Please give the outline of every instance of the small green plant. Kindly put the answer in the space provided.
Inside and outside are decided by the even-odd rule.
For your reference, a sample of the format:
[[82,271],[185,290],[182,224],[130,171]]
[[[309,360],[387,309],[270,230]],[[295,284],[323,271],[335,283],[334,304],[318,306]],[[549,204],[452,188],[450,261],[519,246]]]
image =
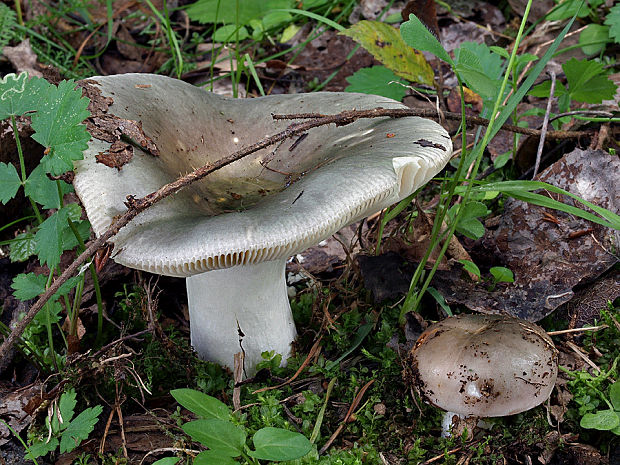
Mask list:
[[616,435],[620,435],[620,381],[617,381],[609,387],[609,399],[603,395],[603,399],[609,408],[604,410],[599,410],[593,413],[585,413],[580,422],[580,427],[588,429],[595,429],[605,431],[610,431]]
[[74,418],[74,410],[77,403],[75,389],[69,389],[61,395],[60,400],[54,404],[51,410],[51,415],[46,418],[46,429],[41,434],[31,438],[25,458],[33,460],[54,451],[60,446],[60,453],[70,452],[80,445],[82,441],[88,438],[99,418],[103,408],[99,405],[84,410]]
[[[90,136],[82,122],[90,115],[87,109],[89,101],[76,86],[74,81],[62,81],[57,87],[41,78],[29,78],[25,72],[18,75],[10,74],[0,80],[0,120],[9,119],[13,130],[19,159],[18,167],[11,163],[0,163],[0,202],[4,204],[13,199],[21,188],[28,201],[33,214],[22,218],[17,222],[34,219],[34,224],[16,237],[6,242],[10,248],[11,261],[24,261],[36,254],[42,266],[46,265],[51,271],[47,276],[31,273],[21,274],[14,278],[12,286],[16,298],[23,301],[30,300],[43,293],[51,283],[55,274],[59,274],[60,259],[63,252],[76,248],[84,250],[84,241],[90,236],[90,224],[81,218],[82,208],[76,203],[64,204],[64,195],[72,191],[72,186],[60,179],[62,174],[73,169],[73,162],[81,158]],[[84,282],[84,273],[68,280],[45,307],[31,326],[22,346],[41,366],[58,368],[59,362],[53,343],[52,326],[60,324],[62,305],[69,319],[69,335],[75,335],[78,327],[78,313]],[[28,174],[18,134],[16,118],[26,115],[31,117],[32,138],[45,148],[45,153],[37,167]],[[32,340],[42,333],[47,333],[47,348],[42,349]],[[94,265],[90,266],[100,310],[101,300]],[[102,319],[100,314],[98,335],[101,334]],[[69,294],[75,289],[73,303],[69,299]]]
[[182,429],[194,440],[209,448],[201,453],[194,459],[194,465],[222,465],[237,464],[238,457],[250,464],[260,464],[259,460],[274,461],[294,460],[305,456],[312,448],[312,444],[304,435],[281,428],[265,427],[255,432],[252,438],[254,450],[247,445],[247,430],[241,426],[237,425],[230,408],[216,398],[192,389],[178,389],[171,391],[172,396],[185,408],[197,415],[200,419],[182,424]]

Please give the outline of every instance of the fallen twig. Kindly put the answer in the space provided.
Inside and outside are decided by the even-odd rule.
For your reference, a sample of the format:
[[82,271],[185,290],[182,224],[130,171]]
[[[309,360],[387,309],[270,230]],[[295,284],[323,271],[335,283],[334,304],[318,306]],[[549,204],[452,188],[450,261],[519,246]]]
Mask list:
[[[380,108],[368,110],[356,110],[344,111],[339,114],[348,122],[352,122],[355,119],[361,118],[388,117],[393,117],[391,118],[414,116],[439,119],[436,109],[402,108],[392,108],[390,109]],[[592,135],[595,131],[567,131],[557,130],[557,131],[547,131],[547,138],[554,139],[572,139],[582,137],[588,135]],[[329,118],[335,116],[316,113],[301,113],[297,114],[272,114],[272,117],[277,120],[312,119]],[[501,129],[526,135],[539,137],[542,132],[541,130],[517,126],[509,124],[504,124]],[[467,124],[488,126],[489,120],[485,118],[474,116],[467,116]],[[449,112],[442,112],[442,116],[449,120],[462,120],[462,113]]]
[[[32,306],[22,320],[18,322],[0,346],[0,365],[27,326],[50,298],[57,292],[61,285],[77,272],[81,265],[140,213],[165,198],[178,192],[185,187],[230,164],[264,148],[294,136],[300,135],[313,128],[331,124],[343,126],[363,118],[388,117],[395,118],[413,116],[436,117],[436,110],[400,108],[392,109],[377,108],[366,110],[351,110],[332,115],[312,114],[284,115],[271,115],[275,119],[309,119],[309,121],[293,123],[281,132],[264,138],[259,141],[213,163],[209,163],[139,199],[129,195],[126,202],[127,211],[120,216],[69,265]],[[590,133],[578,131],[549,131],[546,137],[559,139],[580,137]],[[504,124],[504,129],[530,135],[539,136],[541,131]],[[469,116],[468,121],[477,124],[489,124],[487,119]],[[445,113],[446,119],[460,119],[461,115],[457,113]]]

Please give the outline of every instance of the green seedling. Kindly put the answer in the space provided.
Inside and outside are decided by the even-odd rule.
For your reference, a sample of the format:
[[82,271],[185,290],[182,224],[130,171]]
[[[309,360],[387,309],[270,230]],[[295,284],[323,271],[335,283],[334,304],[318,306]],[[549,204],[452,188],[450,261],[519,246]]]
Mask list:
[[[34,214],[35,224],[12,240],[6,241],[10,247],[10,256],[13,261],[24,261],[34,255],[52,271],[48,276],[31,273],[18,275],[12,283],[15,297],[23,301],[29,300],[43,293],[59,270],[60,258],[64,251],[76,248],[83,250],[85,241],[90,235],[90,224],[80,219],[82,212],[78,204],[64,204],[64,195],[72,190],[72,186],[55,177],[73,169],[73,161],[81,159],[90,136],[82,122],[90,115],[87,109],[89,101],[75,85],[74,81],[62,81],[57,87],[40,78],[28,78],[25,72],[18,75],[10,74],[0,80],[0,119],[9,119],[15,139],[19,160],[18,167],[10,163],[0,163],[0,202],[5,204],[14,198],[22,188]],[[47,353],[26,336],[25,346],[30,354],[45,366],[51,357],[51,365],[58,368],[58,361],[53,347],[52,326],[60,322],[60,301],[64,306],[70,321],[70,334],[74,335],[77,331],[78,311],[84,279],[82,274],[67,282],[59,292],[51,299],[30,329],[30,335],[34,336],[43,329],[47,334],[48,349]],[[26,115],[30,116],[33,133],[32,138],[45,148],[45,154],[32,172],[27,174],[24,156],[18,134],[16,118]],[[100,310],[102,306],[95,270],[90,266]],[[77,288],[73,304],[69,299],[68,294]],[[98,330],[100,335],[102,321],[101,316]]]
[[99,418],[103,408],[99,405],[84,410],[74,418],[74,410],[77,403],[75,389],[70,389],[62,394],[58,403],[53,405],[50,416],[46,418],[46,429],[42,434],[31,439],[25,458],[32,460],[36,463],[36,458],[44,456],[60,447],[60,453],[71,452],[84,440],[88,438]]
[[199,453],[194,460],[194,465],[220,465],[237,464],[239,459],[251,464],[260,464],[262,460],[267,461],[282,461],[293,460],[303,457],[311,451],[312,445],[306,437],[298,433],[281,428],[265,427],[258,430],[252,437],[253,449],[248,446],[246,429],[239,425],[235,424],[233,414],[227,405],[213,397],[191,389],[178,389],[171,391],[172,396],[184,407],[199,417],[200,419],[183,424],[182,428],[193,440],[205,446],[209,449]]

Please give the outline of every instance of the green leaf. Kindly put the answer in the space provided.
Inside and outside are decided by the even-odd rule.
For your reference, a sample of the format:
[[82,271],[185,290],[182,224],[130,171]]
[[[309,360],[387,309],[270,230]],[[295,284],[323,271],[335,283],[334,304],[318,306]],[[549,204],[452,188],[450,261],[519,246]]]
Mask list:
[[26,260],[36,253],[35,247],[36,243],[33,232],[25,232],[17,235],[9,244],[9,254],[11,262],[22,262]]
[[60,257],[63,251],[63,238],[65,229],[69,229],[68,222],[68,218],[75,220],[79,219],[81,208],[76,204],[70,204],[60,209],[44,221],[39,227],[39,229],[35,235],[36,245],[36,251],[41,263],[46,264],[51,268],[55,268],[60,263]]
[[26,301],[34,298],[44,292],[47,279],[45,275],[37,275],[33,273],[29,273],[25,274],[20,274],[15,277],[11,286],[14,291],[14,296],[21,301]]
[[479,267],[473,262],[469,260],[463,259],[461,259],[457,261],[464,265],[463,266],[466,271],[475,275],[479,277],[481,276],[481,273]]
[[616,411],[620,411],[620,381],[615,381],[610,387],[610,400],[613,406]]
[[[14,296],[21,301],[26,301],[35,298],[44,292],[47,279],[46,275],[37,275],[33,273],[29,273],[25,274],[20,274],[15,277],[11,286],[14,291]],[[53,296],[55,297],[68,294],[77,284],[77,283],[82,277],[78,275],[68,279]]]
[[184,388],[170,391],[170,393],[179,404],[196,415],[205,419],[212,419],[229,420],[231,416],[231,412],[228,406],[219,400],[213,397],[196,390]]
[[452,312],[450,307],[445,300],[443,296],[438,290],[431,286],[429,286],[428,288],[427,286],[427,291],[435,300],[442,308],[446,313],[449,316],[453,316],[453,312]]
[[246,433],[240,428],[227,421],[219,419],[208,419],[204,420],[198,420],[183,424],[182,428],[192,439],[204,445],[210,449],[215,450],[222,455],[226,455],[230,457],[236,457],[242,454],[245,445]]
[[21,184],[20,178],[14,165],[0,162],[0,203],[5,204],[13,198],[14,198]]
[[350,37],[361,45],[383,64],[397,75],[410,81],[432,85],[434,80],[434,72],[422,54],[414,50],[405,43],[398,30],[391,26],[382,22],[362,20],[345,30],[340,34]]
[[492,267],[489,271],[494,278],[495,282],[502,282],[509,283],[514,282],[514,276],[513,272],[509,269],[504,267]]
[[[547,80],[533,87],[527,94],[537,97],[544,98],[548,98],[550,94],[551,81]],[[559,97],[564,95],[568,93],[568,91],[561,82],[557,82],[554,91],[554,97]]]
[[32,85],[33,83],[38,84],[39,78],[34,78],[28,81],[27,73],[23,72],[18,75],[11,73],[0,79],[0,120],[4,119],[10,116],[19,116],[27,112],[35,109],[37,101],[36,90],[37,85]]
[[405,83],[395,75],[392,71],[385,67],[381,66],[374,66],[370,68],[363,68],[357,71],[352,75],[345,79],[349,84],[345,89],[346,92],[357,92],[378,95],[400,101],[405,95],[407,91],[405,87],[397,83]]
[[83,159],[82,151],[86,149],[90,136],[82,122],[90,115],[87,108],[89,102],[88,98],[82,97],[82,89],[75,89],[74,81],[63,81],[56,87],[52,85],[39,98],[37,111],[32,117],[32,127],[35,131],[32,138],[48,149],[48,154],[43,157],[41,161],[47,171],[54,175],[58,175],[73,169],[73,161]]
[[458,223],[456,227],[456,231],[472,239],[477,239],[483,236],[485,230],[484,225],[476,218],[488,215],[488,212],[486,205],[480,202],[470,201],[465,206],[455,205],[449,209],[448,215],[454,219],[458,211],[459,207],[463,209]]
[[580,427],[588,429],[595,429],[605,431],[614,429],[620,425],[620,419],[616,411],[610,410],[602,410],[595,413],[586,413],[582,418],[580,422]]
[[[587,2],[583,2],[581,0],[564,0],[549,13],[546,17],[546,21],[559,21],[567,19],[575,15],[580,18],[586,16],[591,12],[587,6]],[[579,7],[583,3],[581,8]]]
[[253,437],[253,441],[256,451],[250,451],[249,455],[255,458],[263,460],[278,461],[294,460],[303,457],[312,449],[312,445],[308,439],[300,433],[294,432],[279,428],[266,427],[257,431]]
[[87,439],[89,435],[93,430],[95,425],[98,421],[98,418],[102,411],[102,405],[98,405],[94,407],[86,409],[82,412],[73,420],[62,434],[60,445],[60,453],[70,452],[78,446],[83,440]]
[[589,55],[594,55],[598,54],[604,50],[606,46],[606,43],[611,42],[609,35],[609,28],[610,27],[596,24],[589,24],[580,34],[579,39],[579,43],[584,54]]
[[415,49],[421,51],[427,51],[433,54],[442,60],[454,67],[454,62],[443,47],[439,41],[419,19],[414,14],[410,14],[409,20],[403,23],[400,28],[401,35],[406,44]]
[[[152,463],[152,465],[173,465],[177,463],[180,459],[179,457],[167,457],[160,459]],[[194,465],[197,463],[195,459],[193,463]]]
[[3,47],[7,45],[9,41],[14,35],[14,30],[16,23],[16,15],[14,11],[4,3],[0,3],[0,55],[2,52]]
[[[24,188],[25,194],[41,205],[45,209],[57,209],[61,207],[58,191],[57,182],[48,178],[46,174],[45,168],[42,164],[38,164],[30,174],[27,179]],[[72,191],[72,187],[64,181],[60,181],[62,195]]]
[[51,421],[52,431],[56,434],[68,427],[74,415],[74,410],[77,403],[76,398],[76,393],[74,389],[69,389],[61,395],[58,405],[60,412],[58,415],[58,409],[54,409],[54,414]]
[[24,458],[28,460],[36,459],[36,458],[47,455],[48,453],[56,450],[59,444],[57,437],[53,437],[47,442],[44,440],[38,441],[34,443],[28,447],[28,452]]
[[620,43],[620,4],[617,4],[610,9],[604,22],[605,25],[609,26],[609,36],[613,39],[616,44]]
[[218,23],[242,25],[248,24],[251,19],[263,19],[272,9],[291,8],[295,3],[291,0],[263,0],[259,1],[251,0],[238,0],[238,3],[233,4],[220,0],[199,0],[189,6],[186,11],[190,19],[203,23]]
[[247,29],[243,26],[237,26],[233,24],[228,25],[220,26],[212,36],[213,42],[223,43],[234,42],[237,40],[241,41],[247,39],[250,35]]
[[[70,250],[77,246],[79,243],[74,234],[72,230],[68,226],[63,232],[62,242],[62,246],[63,250]],[[90,236],[91,230],[91,226],[89,220],[84,220],[82,221],[74,222],[74,226],[75,226],[82,241],[86,242]]]
[[221,454],[218,450],[207,450],[199,453],[193,461],[193,465],[239,465],[239,462],[230,456]]
[[617,86],[604,75],[603,64],[592,60],[579,60],[572,58],[561,66],[567,77],[569,91],[571,99],[581,102],[590,103],[600,103],[605,100],[614,98]]

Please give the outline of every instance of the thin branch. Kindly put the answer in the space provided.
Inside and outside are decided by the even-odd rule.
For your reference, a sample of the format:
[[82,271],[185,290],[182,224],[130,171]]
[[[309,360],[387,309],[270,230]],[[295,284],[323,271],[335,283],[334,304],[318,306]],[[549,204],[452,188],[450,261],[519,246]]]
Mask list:
[[[389,117],[395,118],[404,117],[415,116],[438,119],[437,111],[433,109],[403,108],[395,108],[389,109],[378,108],[369,110],[356,110],[344,111],[340,114],[345,121],[350,122],[354,119],[362,118]],[[301,113],[299,114],[272,114],[273,119],[278,120],[312,119],[329,118],[337,115],[328,115],[317,113]],[[546,137],[552,139],[573,139],[594,134],[595,131],[548,131]],[[502,129],[508,131],[531,136],[540,137],[542,131],[537,129],[527,128],[509,124],[503,124]],[[467,116],[467,124],[488,126],[489,120],[485,118],[473,116]],[[456,120],[460,121],[462,117],[461,113],[447,112],[442,112],[442,115],[448,120]]]
[[[361,118],[390,117],[395,118],[413,116],[436,117],[436,111],[404,108],[390,109],[376,108],[367,110],[351,110],[332,115],[312,114],[290,115],[271,115],[275,119],[309,119],[308,121],[293,123],[281,132],[264,138],[253,144],[215,162],[207,164],[145,196],[137,199],[133,196],[128,196],[126,201],[127,211],[119,217],[95,240],[76,259],[50,286],[39,298],[29,310],[24,318],[18,322],[0,346],[0,362],[6,358],[9,350],[23,333],[26,327],[33,319],[47,301],[57,292],[61,285],[77,272],[82,264],[140,213],[165,198],[178,192],[185,187],[224,167],[257,151],[291,137],[299,135],[313,128],[331,124],[338,126],[348,125]],[[558,139],[575,138],[589,134],[588,132],[572,131],[550,131],[546,137]],[[503,129],[539,137],[541,131],[504,124]],[[488,120],[482,118],[470,117],[467,119],[475,124],[488,124]],[[446,118],[460,120],[462,116],[458,113],[446,113]]]

